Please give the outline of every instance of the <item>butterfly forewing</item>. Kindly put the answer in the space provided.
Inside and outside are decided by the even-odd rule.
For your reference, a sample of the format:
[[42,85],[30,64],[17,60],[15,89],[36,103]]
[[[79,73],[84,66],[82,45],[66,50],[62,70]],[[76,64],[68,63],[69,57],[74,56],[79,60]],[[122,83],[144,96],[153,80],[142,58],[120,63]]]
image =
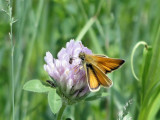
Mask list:
[[98,69],[99,67],[105,74],[114,70],[120,67],[124,62],[124,60],[118,59],[110,58],[103,56],[98,55],[94,55],[93,60],[94,60],[94,64],[95,62],[97,67],[98,65]]

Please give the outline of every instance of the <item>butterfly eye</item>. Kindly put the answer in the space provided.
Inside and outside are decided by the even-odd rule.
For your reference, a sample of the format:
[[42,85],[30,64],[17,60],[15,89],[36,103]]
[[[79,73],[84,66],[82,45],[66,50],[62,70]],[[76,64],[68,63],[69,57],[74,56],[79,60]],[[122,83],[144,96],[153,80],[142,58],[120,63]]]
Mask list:
[[79,54],[79,58],[84,61],[85,59],[85,53],[81,52]]
[[86,56],[82,56],[81,59],[82,60],[84,61],[85,57]]

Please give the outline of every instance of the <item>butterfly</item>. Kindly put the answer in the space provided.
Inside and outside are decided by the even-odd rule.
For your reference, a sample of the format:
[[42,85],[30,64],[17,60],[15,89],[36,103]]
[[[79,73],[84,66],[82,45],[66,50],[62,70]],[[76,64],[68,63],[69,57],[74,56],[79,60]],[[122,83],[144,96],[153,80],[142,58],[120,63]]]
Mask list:
[[106,56],[102,55],[87,54],[84,52],[80,52],[79,54],[79,58],[80,58],[86,73],[87,80],[90,91],[94,92],[99,90],[100,88],[100,86],[109,87],[111,87],[113,83],[112,82],[106,75],[108,73],[112,72],[114,70],[118,69],[125,61],[121,59],[110,58]]

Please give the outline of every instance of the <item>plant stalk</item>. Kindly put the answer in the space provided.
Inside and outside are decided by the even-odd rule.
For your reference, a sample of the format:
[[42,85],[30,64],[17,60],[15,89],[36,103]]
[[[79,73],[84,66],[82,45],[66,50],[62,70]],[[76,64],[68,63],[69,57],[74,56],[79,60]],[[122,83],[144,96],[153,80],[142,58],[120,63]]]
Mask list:
[[63,101],[62,106],[59,111],[57,116],[57,120],[61,120],[62,116],[63,113],[67,105],[66,105]]
[[12,26],[14,21],[12,15],[12,8],[11,1],[9,0],[8,2],[8,6],[9,14],[8,12],[10,23],[10,29],[9,36],[11,43],[11,76],[12,90],[12,119],[15,120],[15,105],[14,102],[15,104],[14,98],[15,100],[14,95],[15,92],[14,85],[15,87],[14,83],[15,85],[14,80],[14,46],[12,34],[12,30],[13,30]]

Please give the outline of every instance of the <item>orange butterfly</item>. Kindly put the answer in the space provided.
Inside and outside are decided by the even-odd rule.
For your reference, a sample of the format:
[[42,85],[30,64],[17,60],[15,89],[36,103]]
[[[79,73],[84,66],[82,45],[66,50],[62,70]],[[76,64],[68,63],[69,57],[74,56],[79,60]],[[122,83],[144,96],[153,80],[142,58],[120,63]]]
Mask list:
[[125,61],[121,59],[108,58],[107,56],[99,55],[90,55],[83,52],[80,52],[79,54],[79,58],[80,58],[83,64],[83,66],[85,70],[86,74],[89,87],[92,92],[98,91],[100,89],[100,85],[104,86],[105,87],[110,87],[112,85],[112,81],[105,75],[110,72],[111,72],[116,69],[120,67]]

